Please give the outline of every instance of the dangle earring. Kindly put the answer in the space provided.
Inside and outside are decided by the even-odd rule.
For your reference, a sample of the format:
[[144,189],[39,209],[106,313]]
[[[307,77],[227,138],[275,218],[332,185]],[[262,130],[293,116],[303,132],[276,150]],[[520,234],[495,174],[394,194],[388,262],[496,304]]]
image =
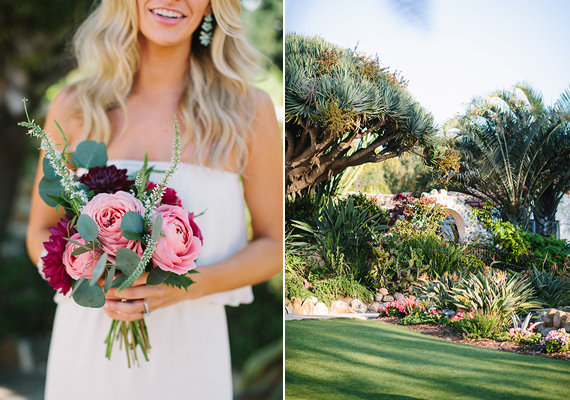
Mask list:
[[210,45],[212,39],[213,33],[213,23],[212,25],[213,19],[212,14],[207,14],[209,15],[205,16],[201,25],[200,38],[199,36],[200,42],[203,46],[207,46]]

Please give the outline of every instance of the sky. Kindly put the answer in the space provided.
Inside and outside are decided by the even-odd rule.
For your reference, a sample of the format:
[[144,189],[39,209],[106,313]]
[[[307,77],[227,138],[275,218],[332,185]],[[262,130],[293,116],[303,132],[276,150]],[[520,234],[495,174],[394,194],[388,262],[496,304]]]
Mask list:
[[339,46],[359,50],[371,56],[378,55],[382,65],[389,67],[390,71],[401,71],[402,76],[409,81],[408,89],[415,99],[434,115],[435,122],[441,126],[448,119],[465,111],[466,104],[475,96],[483,96],[497,89],[509,89],[518,82],[526,81],[542,93],[546,104],[553,104],[566,89],[570,90],[570,1],[565,0],[302,0],[285,0],[285,30],[311,36],[319,36]]

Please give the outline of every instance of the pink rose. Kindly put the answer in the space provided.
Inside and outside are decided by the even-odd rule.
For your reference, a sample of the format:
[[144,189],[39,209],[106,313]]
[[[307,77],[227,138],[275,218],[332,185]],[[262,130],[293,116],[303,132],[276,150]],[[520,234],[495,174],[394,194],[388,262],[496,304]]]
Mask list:
[[132,210],[144,216],[144,208],[141,202],[129,193],[123,191],[119,191],[114,194],[101,193],[96,195],[83,209],[82,214],[87,214],[95,221],[99,229],[98,239],[100,242],[104,251],[108,254],[110,262],[115,262],[115,255],[120,248],[128,248],[134,251],[141,257],[143,252],[141,243],[137,241],[128,239],[124,237],[121,231],[121,223],[124,214]]
[[202,250],[202,244],[200,239],[196,235],[191,225],[189,213],[181,207],[169,205],[163,205],[157,208],[153,221],[157,215],[162,215],[162,225],[161,230],[166,237],[160,236],[156,249],[152,257],[155,264],[164,271],[169,271],[178,274],[182,274],[196,267],[195,262]]
[[[94,252],[87,252],[77,256],[70,254],[79,246],[71,242],[67,242],[66,247],[63,253],[62,261],[65,266],[66,271],[72,278],[77,280],[82,277],[91,278],[93,274],[93,270],[104,251],[96,247]],[[79,233],[76,233],[69,238],[83,244],[88,243],[83,239],[82,239]]]

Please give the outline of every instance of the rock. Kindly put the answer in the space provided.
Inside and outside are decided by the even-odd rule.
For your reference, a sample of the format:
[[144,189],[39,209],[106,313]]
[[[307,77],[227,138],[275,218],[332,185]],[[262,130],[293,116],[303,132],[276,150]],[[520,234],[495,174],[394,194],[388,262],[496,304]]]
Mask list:
[[397,292],[394,295],[394,299],[397,301],[405,301],[406,297],[402,294]]
[[285,313],[288,314],[293,314],[294,312],[293,307],[290,305],[286,306],[285,307]]
[[539,332],[540,330],[541,335],[546,336],[547,336],[550,331],[555,330],[555,328],[553,327],[547,327],[543,325],[545,324],[541,324],[539,327]]
[[301,305],[307,315],[313,315],[314,313],[314,305],[311,299],[309,298],[303,301],[302,305]]
[[554,317],[553,320],[553,326],[557,329],[564,327],[564,325],[568,322],[570,322],[568,319],[568,314],[563,311],[559,311],[557,312],[556,312]]
[[296,314],[302,315],[306,314],[306,313],[301,304],[302,303],[300,298],[293,298],[293,312]]
[[353,299],[350,303],[350,307],[354,312],[359,313],[364,313],[367,311],[367,307],[358,299]]
[[375,297],[375,301],[378,302],[382,302],[383,296],[382,294],[378,293],[376,293]]
[[443,309],[441,313],[447,317],[451,317],[456,314],[456,312],[452,310],[447,309]]
[[331,305],[330,312],[333,313],[349,313],[349,307],[347,303],[341,300],[336,300],[338,301],[334,301]]
[[554,309],[550,309],[544,318],[543,322],[543,326],[547,327],[553,327],[553,322],[554,316],[558,310]]
[[381,304],[378,302],[374,302],[368,306],[368,312],[371,313],[378,313],[378,309],[380,308]]
[[286,298],[285,301],[285,307],[290,306],[292,307],[292,304],[290,300]]
[[383,298],[383,302],[387,303],[388,302],[393,302],[395,300],[393,296],[389,295],[385,295]]
[[384,296],[385,296],[389,294],[388,290],[385,288],[380,288],[377,292]]
[[328,308],[325,304],[321,302],[317,302],[314,307],[314,314],[317,315],[326,315],[330,313],[329,309]]
[[416,296],[411,295],[409,297],[408,295],[408,299],[412,302],[415,302],[417,300]]

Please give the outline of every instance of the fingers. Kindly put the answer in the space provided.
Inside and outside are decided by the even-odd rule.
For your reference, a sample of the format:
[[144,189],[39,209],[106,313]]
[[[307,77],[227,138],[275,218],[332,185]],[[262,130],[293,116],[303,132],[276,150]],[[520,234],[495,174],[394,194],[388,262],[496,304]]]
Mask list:
[[[141,319],[145,316],[144,313],[145,309],[144,302],[141,298],[140,300],[125,301],[115,300],[107,300],[104,306],[104,308],[108,316],[114,319],[122,321],[133,321]],[[146,299],[149,310],[153,309]]]

